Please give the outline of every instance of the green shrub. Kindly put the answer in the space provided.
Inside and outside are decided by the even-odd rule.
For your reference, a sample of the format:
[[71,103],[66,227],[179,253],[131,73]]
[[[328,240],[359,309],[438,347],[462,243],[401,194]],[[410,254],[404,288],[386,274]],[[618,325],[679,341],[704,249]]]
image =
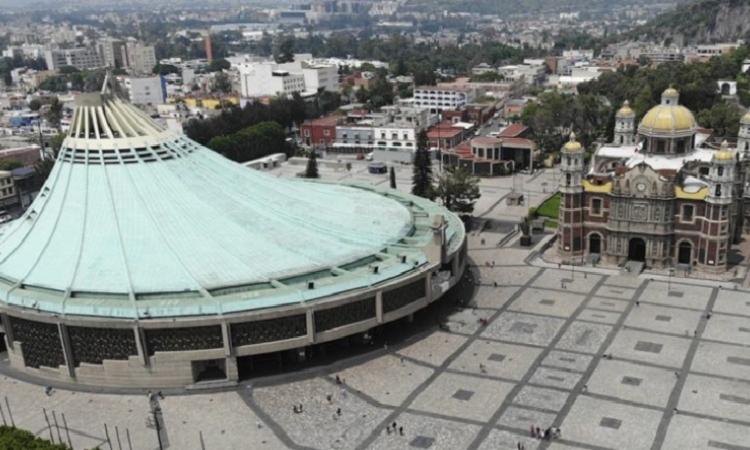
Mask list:
[[36,437],[31,433],[27,431],[15,428],[4,426],[0,426],[0,450],[69,450],[69,447],[59,444],[54,444],[46,440]]

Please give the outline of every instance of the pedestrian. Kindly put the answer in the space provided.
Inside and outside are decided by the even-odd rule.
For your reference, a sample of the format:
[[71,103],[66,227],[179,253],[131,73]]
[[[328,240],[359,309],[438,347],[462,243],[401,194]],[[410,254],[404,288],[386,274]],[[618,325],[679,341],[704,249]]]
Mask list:
[[304,412],[303,411],[303,405],[301,404],[299,404],[299,408],[298,408],[300,413]]
[[542,437],[541,432],[541,431],[540,427],[537,426],[535,430],[536,432],[536,436],[534,437],[540,438]]
[[486,369],[484,365],[484,364],[479,363],[481,364],[479,364],[480,372],[484,374],[486,373]]
[[552,430],[551,426],[544,431],[544,435],[546,440],[550,440],[551,438],[551,434]]
[[535,429],[533,425],[532,424],[530,427],[530,437],[534,438],[535,436],[536,438]]
[[47,396],[50,396],[52,392],[52,387],[50,386],[45,386],[44,391]]
[[158,397],[162,400],[164,400],[164,394],[163,396],[162,391],[158,391],[157,396],[158,394]]
[[395,431],[397,427],[397,425],[395,421],[392,424],[393,430]]
[[341,379],[339,375],[336,375],[335,377],[335,381],[337,385],[340,385],[341,383]]
[[399,426],[399,434],[400,436],[404,436],[404,432],[403,427],[402,425],[400,428]]
[[337,411],[336,412],[337,416],[341,416],[342,412],[341,408],[337,408]]
[[151,390],[148,390],[147,394],[147,398],[149,399],[150,402],[153,398],[153,394]]
[[329,403],[332,403],[332,396],[331,394],[327,394],[326,398]]
[[298,410],[297,405],[293,405],[293,413],[297,414],[298,412]]
[[391,430],[390,425],[387,425],[386,429],[387,435],[390,435],[391,434]]

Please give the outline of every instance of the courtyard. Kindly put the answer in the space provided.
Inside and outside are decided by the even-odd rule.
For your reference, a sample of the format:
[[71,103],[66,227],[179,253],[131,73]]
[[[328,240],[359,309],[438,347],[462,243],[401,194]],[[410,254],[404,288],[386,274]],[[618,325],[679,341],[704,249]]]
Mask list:
[[[57,387],[47,396],[43,387],[3,375],[0,379],[2,419],[46,438],[73,444],[73,448],[158,449],[156,422],[163,448],[190,449],[232,448],[405,449],[517,449],[569,449],[574,448],[683,449],[702,448],[747,449],[748,409],[750,398],[749,293],[697,280],[673,278],[669,282],[646,274],[639,277],[547,265],[496,232],[471,233],[469,243],[474,294],[446,312],[441,324],[328,366],[246,381],[232,389],[217,391],[167,392],[158,402],[160,413],[153,417],[146,392],[87,392]],[[530,437],[530,427],[560,427],[561,437],[548,441]],[[292,410],[302,404],[303,412]]]

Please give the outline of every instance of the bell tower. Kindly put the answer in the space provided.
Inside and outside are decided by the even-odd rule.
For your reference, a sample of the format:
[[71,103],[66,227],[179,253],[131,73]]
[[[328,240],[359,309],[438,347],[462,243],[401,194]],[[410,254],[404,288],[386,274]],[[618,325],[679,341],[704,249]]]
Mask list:
[[561,195],[559,214],[558,241],[559,256],[570,258],[583,255],[583,192],[584,158],[584,149],[581,143],[576,140],[575,133],[571,133],[569,141],[562,147],[561,154],[560,173],[561,173],[559,190]]
[[716,272],[722,272],[726,270],[727,264],[727,257],[731,243],[731,211],[733,200],[733,190],[736,173],[736,153],[729,150],[728,144],[725,140],[721,145],[721,149],[713,155],[712,162],[707,178],[708,184],[708,194],[705,200],[705,210],[700,241],[698,263],[702,265],[705,271]]
[[635,145],[635,114],[630,106],[628,101],[626,100],[616,114],[615,118],[614,139],[614,143],[618,145]]

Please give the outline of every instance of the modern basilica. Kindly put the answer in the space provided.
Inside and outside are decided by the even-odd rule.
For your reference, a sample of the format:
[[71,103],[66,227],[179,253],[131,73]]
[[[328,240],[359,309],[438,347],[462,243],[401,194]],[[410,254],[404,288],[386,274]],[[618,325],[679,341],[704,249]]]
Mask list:
[[711,132],[699,128],[692,112],[680,104],[677,90],[670,88],[663,92],[660,104],[647,112],[636,129],[634,112],[626,101],[616,114],[614,142],[603,145],[594,153],[589,164],[584,163],[584,147],[572,136],[562,149],[560,186],[561,202],[559,215],[558,252],[566,262],[598,261],[610,265],[621,265],[629,261],[637,261],[654,268],[675,267],[682,269],[718,273],[727,270],[727,257],[732,244],[738,242],[744,228],[750,221],[744,219],[750,212],[750,190],[745,188],[749,172],[747,165],[750,160],[750,112],[742,118],[737,145],[732,147],[725,141],[717,148],[711,148],[706,141]]

